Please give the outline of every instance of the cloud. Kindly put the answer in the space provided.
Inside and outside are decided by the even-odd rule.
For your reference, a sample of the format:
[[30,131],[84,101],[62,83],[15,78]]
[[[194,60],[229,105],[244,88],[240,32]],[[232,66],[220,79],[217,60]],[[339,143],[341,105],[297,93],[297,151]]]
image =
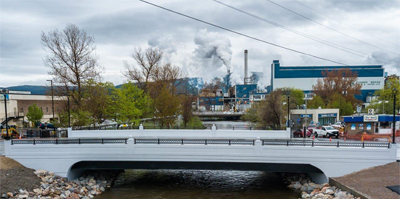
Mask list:
[[[15,85],[28,81],[45,84],[48,70],[43,64],[42,58],[46,55],[40,42],[40,33],[57,29],[62,31],[68,23],[73,23],[94,37],[100,64],[105,67],[104,80],[118,84],[126,80],[120,74],[123,69],[123,60],[133,61],[130,55],[135,47],[156,46],[165,51],[167,61],[180,67],[191,76],[221,77],[226,74],[226,68],[220,58],[216,56],[199,61],[199,46],[195,39],[201,29],[207,29],[208,33],[218,35],[215,39],[208,40],[203,46],[220,41],[230,41],[231,59],[230,64],[233,80],[239,83],[243,80],[243,50],[249,49],[249,71],[264,71],[268,72],[273,59],[279,59],[283,65],[333,65],[331,63],[304,56],[224,31],[151,6],[138,1],[125,0],[111,1],[58,1],[44,0],[42,1],[1,1],[0,12],[0,80],[0,86]],[[378,51],[378,49],[348,38],[320,26],[266,1],[244,1],[220,0],[226,3],[275,22],[352,49],[364,52],[369,58],[362,58],[328,47],[265,23],[212,1],[191,1],[175,0],[171,1],[151,0],[152,2],[197,18],[274,43],[326,58],[350,64],[374,63],[383,65],[389,73],[399,72],[397,58]],[[366,33],[390,41],[397,41],[400,30],[397,25],[400,11],[399,1],[388,0],[384,1],[335,1],[331,0],[319,1],[311,0],[301,2]],[[292,1],[275,1],[274,2],[300,13],[312,19],[328,25],[363,40],[391,51],[398,51],[398,46],[383,42],[335,22]]]

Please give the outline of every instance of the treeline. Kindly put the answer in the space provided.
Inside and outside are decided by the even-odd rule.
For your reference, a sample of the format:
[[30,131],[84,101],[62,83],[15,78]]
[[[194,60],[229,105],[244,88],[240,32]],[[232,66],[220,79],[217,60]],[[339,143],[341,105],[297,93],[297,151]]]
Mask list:
[[58,126],[68,127],[69,118],[68,112],[69,110],[71,126],[86,126],[91,125],[95,126],[102,123],[107,119],[130,125],[139,125],[141,118],[150,118],[157,122],[159,126],[169,128],[176,125],[177,117],[182,114],[182,126],[198,126],[202,124],[197,118],[193,118],[191,110],[193,98],[184,92],[177,89],[187,75],[178,67],[174,66],[170,63],[163,63],[163,52],[156,48],[150,48],[143,50],[137,47],[131,55],[134,60],[134,64],[124,61],[125,69],[122,73],[127,79],[127,83],[116,89],[112,82],[102,82],[103,67],[98,64],[98,57],[95,52],[94,36],[89,36],[85,31],[70,23],[63,31],[55,30],[41,35],[42,46],[47,50],[47,55],[44,59],[44,63],[50,69],[49,73],[53,78],[56,88],[55,95],[61,97],[64,108],[58,112],[59,117]]

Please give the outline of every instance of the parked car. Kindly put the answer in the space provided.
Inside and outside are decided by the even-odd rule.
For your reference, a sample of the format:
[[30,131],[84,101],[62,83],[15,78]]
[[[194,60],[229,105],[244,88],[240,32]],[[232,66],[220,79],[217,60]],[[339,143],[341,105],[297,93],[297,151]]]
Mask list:
[[336,129],[331,126],[322,126],[322,128],[320,129],[313,129],[313,135],[315,135],[315,137],[320,137],[318,136],[324,137],[324,136],[328,138],[330,137],[334,137],[339,138],[339,130]]
[[332,128],[339,129],[343,126],[342,122],[336,122],[336,123],[330,126],[334,127]]
[[[293,132],[293,137],[303,137],[304,134],[302,129],[297,129],[297,130]],[[309,131],[307,131],[307,137],[310,137],[311,136],[311,132]]]
[[309,132],[309,133],[311,137],[312,132],[313,134],[313,129],[316,129],[321,128],[316,125],[309,125],[307,128]]

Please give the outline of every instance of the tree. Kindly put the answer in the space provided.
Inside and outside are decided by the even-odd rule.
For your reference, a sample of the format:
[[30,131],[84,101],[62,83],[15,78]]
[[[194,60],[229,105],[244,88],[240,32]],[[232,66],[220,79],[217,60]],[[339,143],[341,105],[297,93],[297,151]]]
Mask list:
[[[374,95],[378,98],[372,102],[367,108],[371,108],[375,109],[376,112],[383,113],[383,109],[386,114],[393,114],[393,104],[394,96],[393,89],[395,88],[397,89],[396,100],[396,107],[400,107],[400,83],[398,79],[396,78],[389,78],[385,83],[385,84],[384,88],[375,92]],[[387,101],[389,103],[384,103]]]
[[164,127],[164,125],[168,128],[172,127],[175,121],[176,117],[180,114],[181,110],[181,106],[180,108],[181,103],[178,97],[171,94],[171,92],[165,85],[161,90],[159,95],[156,100],[154,104],[155,105],[155,109],[154,111],[156,119],[160,121],[161,125],[161,127]]
[[333,95],[331,101],[330,99],[330,103],[328,105],[329,108],[339,108],[339,112],[341,116],[352,115],[354,112],[354,107],[351,103],[350,101],[346,101],[346,99],[341,95],[337,93]]
[[259,103],[252,103],[251,108],[246,110],[244,114],[241,118],[243,120],[253,122],[258,122],[259,120],[258,114],[258,110],[260,106]]
[[280,90],[275,90],[277,91],[272,91],[266,98],[266,100],[261,102],[260,104],[259,113],[258,111],[259,121],[260,121],[262,125],[267,126],[265,125],[272,126],[274,130],[275,129],[281,129],[282,118],[284,117],[284,113],[282,105],[283,100],[282,97],[282,91]]
[[91,79],[86,81],[83,88],[83,105],[82,109],[90,113],[93,125],[100,124],[102,123],[113,114],[112,105],[113,105],[112,94],[115,89],[113,83],[109,82],[103,83],[95,81]]
[[312,100],[310,100],[307,104],[308,108],[313,109],[318,109],[319,107],[324,108],[325,108],[325,104],[321,97],[317,95],[314,95]]
[[192,117],[193,117],[192,110],[192,103],[194,99],[192,96],[183,96],[182,99],[182,114],[184,127],[186,127],[188,122],[191,121]]
[[33,122],[31,123],[36,124],[40,122],[43,117],[44,114],[43,113],[42,109],[36,106],[38,105],[34,104],[28,107],[28,114],[27,112],[26,116],[30,122]]
[[137,87],[130,82],[125,84],[119,89],[115,90],[115,99],[114,108],[116,115],[117,121],[130,124],[138,124],[143,115],[150,111],[149,104],[150,106],[151,101],[148,95],[142,90]]
[[146,93],[148,92],[148,83],[154,80],[154,73],[157,69],[162,59],[163,53],[157,48],[148,48],[144,51],[140,48],[135,48],[134,52],[132,56],[136,62],[138,67],[135,67],[135,65],[130,65],[126,60],[124,63],[126,71],[123,72],[123,75],[129,79],[127,80],[133,81],[141,89]]
[[357,83],[357,79],[358,75],[357,73],[350,70],[351,69],[345,68],[347,69],[331,70],[332,71],[326,70],[321,73],[325,78],[317,80],[317,84],[313,86],[314,93],[321,97],[325,104],[329,104],[333,96],[338,94],[343,96],[346,101],[350,101],[353,106],[360,102],[356,99],[355,99],[354,95],[357,95],[361,93],[360,90],[362,85]]
[[97,62],[97,57],[95,54],[94,36],[88,36],[86,32],[73,24],[68,24],[63,31],[54,30],[46,34],[42,31],[41,39],[43,47],[48,51],[48,55],[44,59],[45,65],[50,68],[49,74],[53,77],[53,81],[63,85],[63,90],[69,94],[76,91],[77,93],[71,96],[75,103],[79,108],[83,95],[83,89],[82,87],[85,81],[92,79],[99,80],[101,68]]

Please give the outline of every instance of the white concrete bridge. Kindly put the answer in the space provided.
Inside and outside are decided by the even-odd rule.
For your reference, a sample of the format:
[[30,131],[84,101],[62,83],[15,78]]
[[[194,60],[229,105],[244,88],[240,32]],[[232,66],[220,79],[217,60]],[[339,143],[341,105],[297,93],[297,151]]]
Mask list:
[[69,131],[70,138],[66,139],[40,140],[19,140],[5,141],[5,155],[16,160],[27,167],[35,169],[43,169],[55,172],[58,175],[67,177],[71,179],[76,177],[83,171],[89,169],[162,169],[231,170],[245,170],[277,172],[306,172],[318,183],[327,182],[329,177],[337,177],[370,167],[381,165],[396,161],[397,146],[388,143],[376,142],[347,142],[299,140],[286,139],[289,131],[249,131],[211,130],[125,130]]

